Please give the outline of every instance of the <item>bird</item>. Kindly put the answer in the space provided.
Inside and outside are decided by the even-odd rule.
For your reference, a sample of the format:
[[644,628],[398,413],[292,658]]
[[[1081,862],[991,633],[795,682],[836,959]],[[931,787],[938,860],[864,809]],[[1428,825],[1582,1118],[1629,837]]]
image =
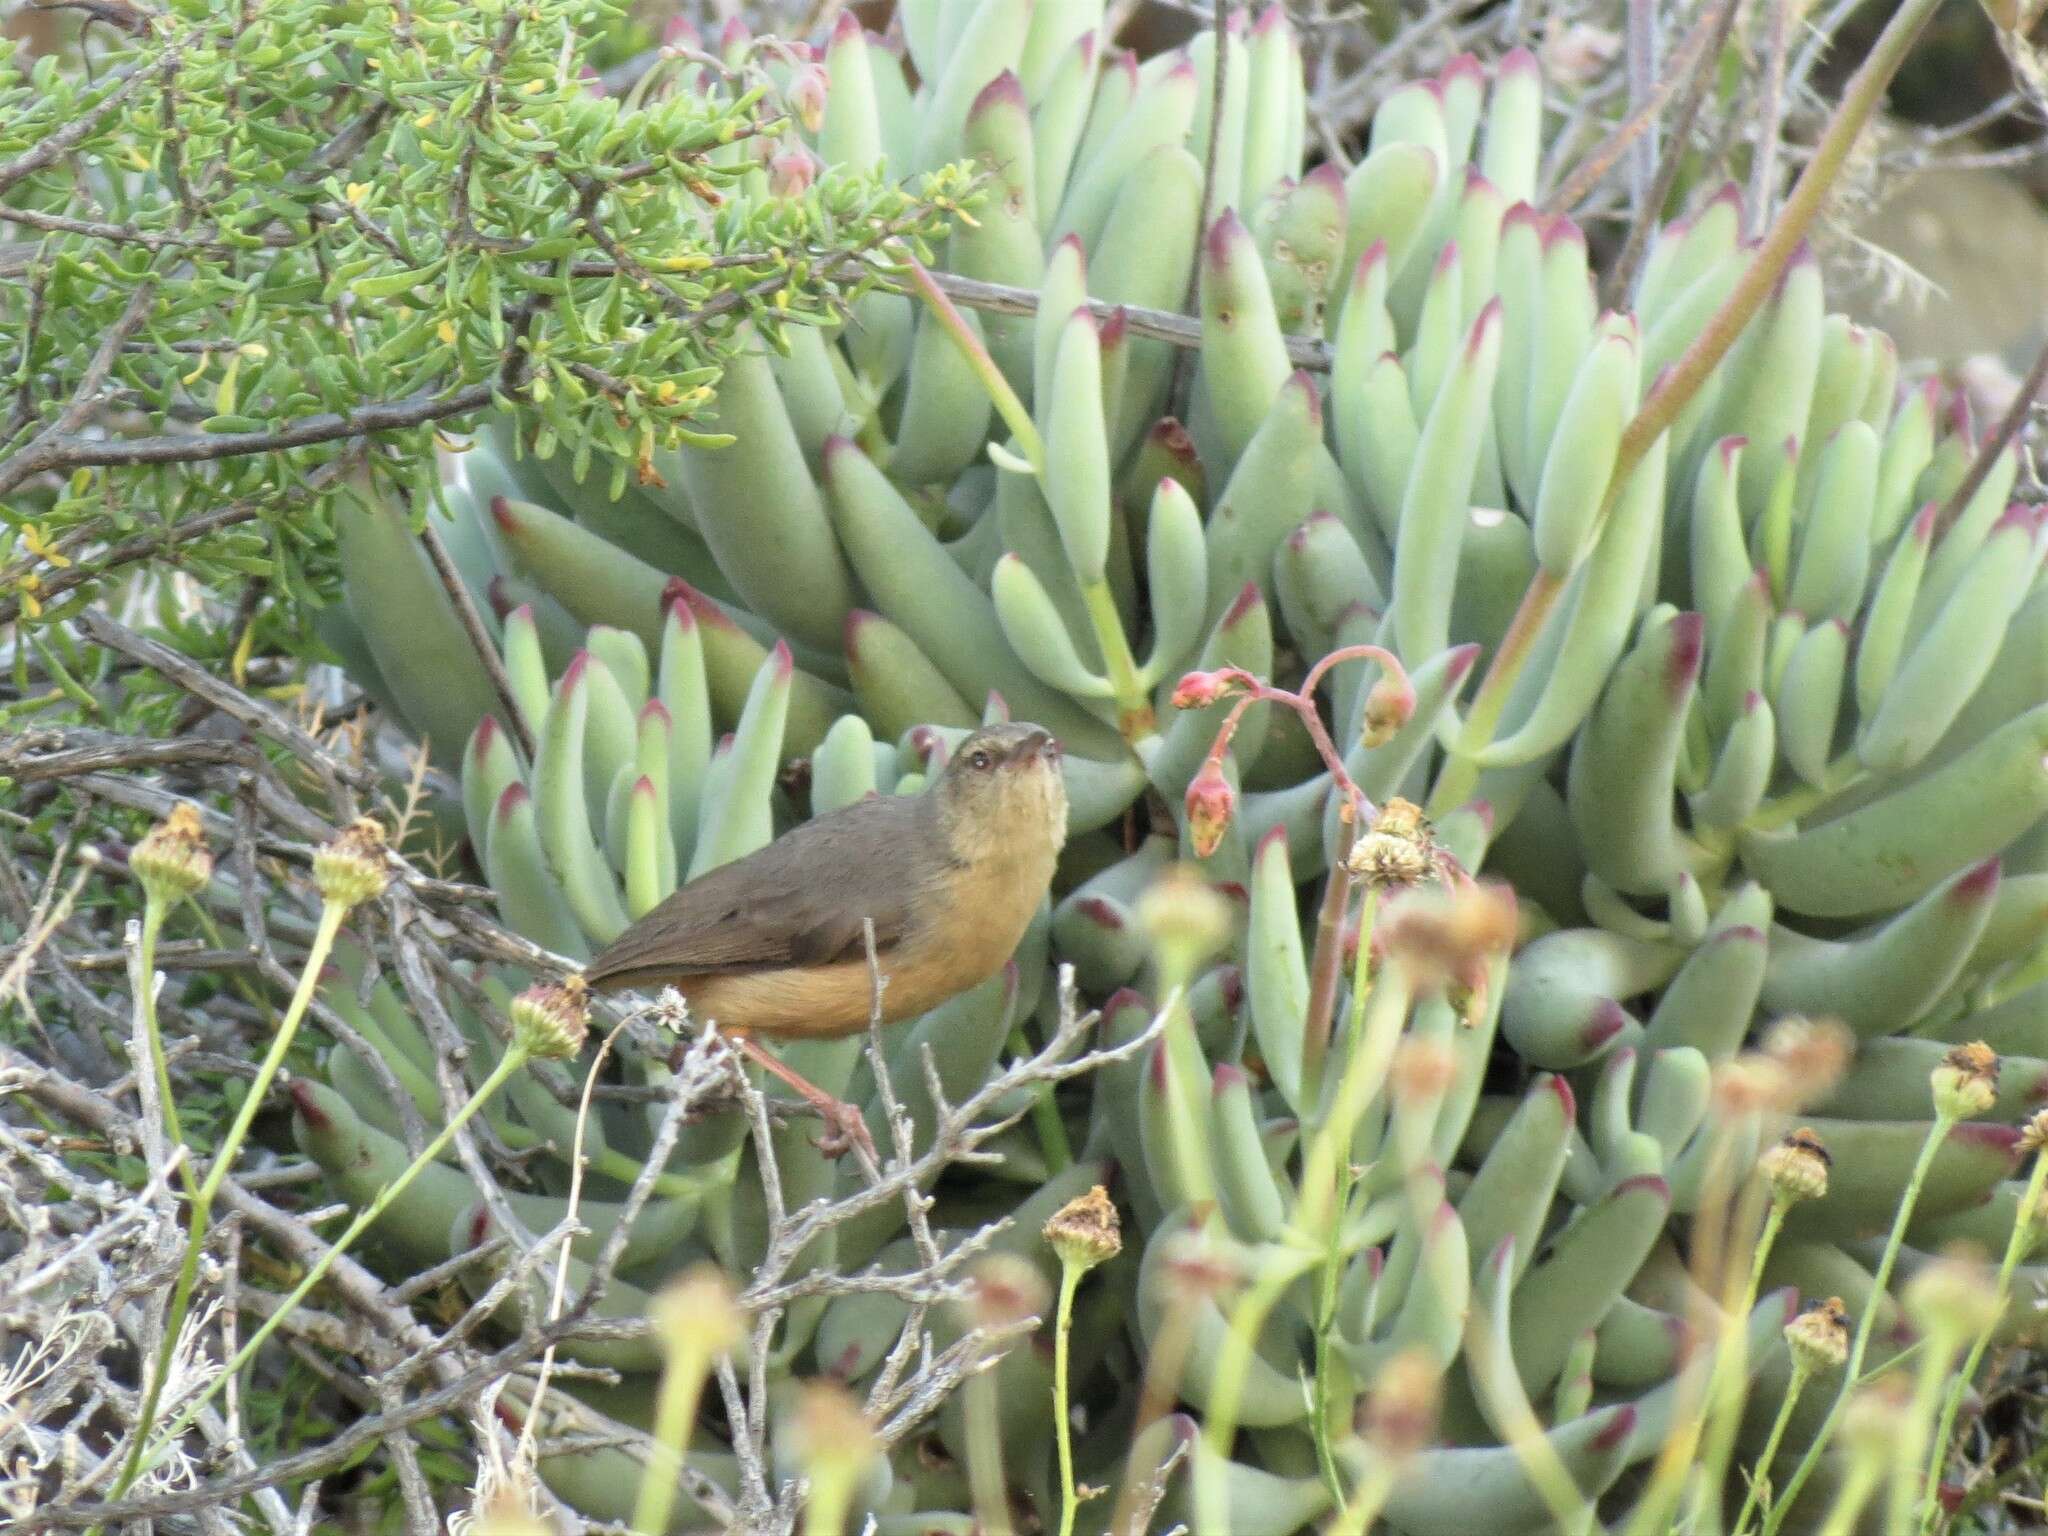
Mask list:
[[872,923],[876,963],[885,981],[878,1007],[883,1024],[912,1018],[994,976],[1008,962],[1048,890],[1066,837],[1067,809],[1059,743],[1040,725],[1010,721],[983,727],[963,739],[922,794],[871,795],[801,824],[757,851],[687,882],[619,934],[582,972],[583,983],[598,993],[670,987],[746,1054],[796,1089],[844,1135],[873,1152],[858,1113],[808,1083],[752,1039],[831,1039],[864,1031],[877,1008],[864,935]]

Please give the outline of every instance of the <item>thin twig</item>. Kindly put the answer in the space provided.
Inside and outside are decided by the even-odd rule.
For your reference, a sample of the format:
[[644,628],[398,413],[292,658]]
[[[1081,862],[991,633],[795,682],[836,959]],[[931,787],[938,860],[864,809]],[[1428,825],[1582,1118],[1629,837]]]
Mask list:
[[1624,307],[1634,288],[1636,274],[1651,237],[1662,221],[1662,212],[1689,151],[1693,126],[1716,73],[1716,66],[1738,9],[1737,0],[1717,0],[1709,42],[1691,71],[1686,90],[1672,118],[1670,138],[1647,196],[1638,206],[1625,243],[1608,278],[1608,291],[1617,307]]
[[536,749],[532,731],[520,708],[501,657],[461,575],[433,523],[433,515],[430,509],[419,536],[436,574],[473,649],[502,706],[507,726],[526,763],[536,762]]
[[1981,446],[1966,475],[1942,506],[1936,517],[1936,534],[1950,527],[1979,491],[1998,460],[2019,435],[2048,385],[2048,343],[2044,343],[2026,377],[1997,427]]

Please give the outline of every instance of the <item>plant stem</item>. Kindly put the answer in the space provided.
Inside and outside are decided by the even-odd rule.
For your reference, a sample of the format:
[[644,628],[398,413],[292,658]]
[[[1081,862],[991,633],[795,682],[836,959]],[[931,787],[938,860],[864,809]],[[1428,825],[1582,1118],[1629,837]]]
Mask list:
[[1376,1460],[1371,1470],[1362,1480],[1357,1491],[1348,1502],[1339,1500],[1339,1514],[1329,1527],[1329,1536],[1362,1536],[1378,1514],[1392,1490],[1394,1482],[1393,1469]]
[[[322,969],[348,908],[330,901],[323,905],[315,935],[287,1012],[228,1132],[212,1160],[207,1176],[192,1198],[186,1250],[176,1282],[154,1367],[136,1423],[131,1450],[112,1491],[115,1500],[127,1494],[139,1473],[175,1349],[187,1317],[214,1200],[285,1057],[317,987]],[[182,1425],[228,1374],[224,1371],[178,1419]]]
[[987,1536],[1012,1536],[995,1397],[994,1374],[984,1371],[970,1379],[963,1388],[967,1441],[968,1478],[980,1529]]
[[710,1355],[700,1347],[686,1346],[672,1350],[661,1374],[655,1406],[650,1454],[635,1501],[632,1530],[640,1536],[661,1536],[666,1531],[683,1463],[683,1450],[712,1361]]
[[1272,1253],[1267,1266],[1239,1300],[1233,1312],[1218,1363],[1209,1408],[1204,1417],[1203,1434],[1207,1453],[1195,1457],[1196,1530],[1223,1533],[1231,1530],[1223,1471],[1229,1458],[1237,1433],[1237,1411],[1257,1339],[1273,1309],[1309,1261],[1297,1252]]
[[1863,1509],[1875,1489],[1879,1474],[1878,1465],[1867,1459],[1861,1459],[1853,1466],[1830,1511],[1826,1522],[1820,1529],[1819,1536],[1850,1536]]
[[1073,1469],[1072,1432],[1069,1403],[1069,1357],[1072,1304],[1082,1271],[1078,1264],[1063,1261],[1057,1304],[1054,1367],[1054,1392],[1055,1430],[1061,1478],[1061,1513],[1058,1536],[1071,1536],[1079,1506]]
[[1888,1293],[1890,1277],[1903,1241],[1904,1232],[1934,1157],[1956,1121],[1937,1112],[1914,1166],[1895,1215],[1870,1292],[1870,1301],[1858,1323],[1844,1371],[1844,1381],[1817,1435],[1806,1452],[1764,1526],[1764,1536],[1773,1536],[1818,1462],[1838,1423],[1859,1375],[1880,1305]]
[[167,1436],[181,1431],[221,1387],[253,1359],[258,1349],[317,1285],[354,1243],[429,1164],[433,1163],[504,1082],[525,1066],[529,1056],[517,1043],[510,1044],[486,1078],[414,1160],[356,1216],[341,1237],[335,1240],[209,1385],[167,1427]]
[[[1785,1202],[1773,1198],[1755,1246],[1740,1296],[1724,1304],[1721,1322],[1722,1337],[1707,1391],[1707,1418],[1702,1428],[1707,1447],[1692,1469],[1695,1480],[1694,1528],[1721,1530],[1721,1492],[1742,1415],[1748,1355],[1748,1323],[1761,1283],[1762,1273],[1789,1209]],[[1744,1231],[1754,1220],[1753,1206],[1748,1205],[1740,1219]],[[1702,1527],[1699,1512],[1703,1504],[1712,1519]],[[1752,1197],[1763,1186],[1752,1183]]]
[[[1053,1082],[1040,1083],[1033,1095],[1031,1109],[1033,1124],[1050,1174],[1056,1174],[1073,1165],[1074,1157],[1066,1126],[1059,1112]],[[1010,1049],[1020,1059],[1026,1059],[1033,1053],[1021,1023],[1012,1030],[1009,1042]]]
[[1045,463],[1043,443],[1033,419],[986,348],[942,289],[935,283],[929,270],[905,249],[902,253],[914,287],[966,359],[1036,474],[1043,474]]
[[168,912],[168,906],[152,896],[146,899],[141,921],[138,948],[139,987],[136,1004],[141,1014],[165,1129],[173,1147],[185,1147],[188,1155],[180,1164],[179,1173],[189,1199],[197,1200],[199,1184],[182,1130],[161,1037],[157,1009],[154,958],[161,929]]
[[1106,579],[1082,585],[1082,596],[1119,710],[1119,730],[1127,741],[1137,741],[1157,733],[1156,719]]
[[1788,1429],[1793,1411],[1809,1375],[1795,1364],[1788,1387],[1763,1449],[1755,1463],[1743,1503],[1734,1526],[1734,1536],[1745,1536],[1750,1519],[1756,1508],[1759,1491]]
[[[1952,1381],[1942,1410],[1923,1486],[1921,1531],[1931,1531],[1936,1523],[1940,1474],[1962,1400],[1996,1331],[1996,1321],[1977,1335],[1958,1375]],[[2015,1222],[1997,1277],[1995,1317],[2002,1318],[2011,1300],[2013,1274],[2036,1236],[2034,1225],[2026,1219],[2028,1211],[2036,1209],[2048,1184],[2048,1149],[2036,1153],[2034,1165],[2019,1204],[2020,1219]]]
[[[1316,1318],[1316,1366],[1311,1425],[1319,1469],[1336,1508],[1350,1510],[1335,1455],[1330,1432],[1334,1367],[1331,1344],[1335,1336],[1338,1294],[1345,1257],[1341,1243],[1344,1213],[1348,1210],[1354,1177],[1350,1156],[1337,1159],[1335,1199],[1322,1260]],[[1379,889],[1368,886],[1361,907],[1359,941],[1355,959],[1348,1033],[1354,1063],[1361,1056],[1365,1002],[1370,992],[1369,965],[1372,932],[1376,918]],[[1367,1490],[1362,1486],[1354,1503],[1364,1505]]]
[[1491,742],[1513,687],[1534,648],[1535,643],[1566,584],[1564,578],[1539,568],[1530,582],[1490,664],[1467,719],[1447,757],[1428,802],[1428,813],[1439,820],[1468,800],[1481,774],[1475,755]]

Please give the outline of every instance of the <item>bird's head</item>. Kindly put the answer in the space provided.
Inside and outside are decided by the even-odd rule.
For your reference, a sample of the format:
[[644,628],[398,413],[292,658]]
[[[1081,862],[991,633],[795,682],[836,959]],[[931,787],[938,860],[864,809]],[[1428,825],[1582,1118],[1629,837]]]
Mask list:
[[1021,721],[983,727],[962,740],[954,750],[933,788],[956,855],[973,861],[990,850],[1021,841],[1039,845],[1048,840],[1055,851],[1064,842],[1068,809],[1058,743],[1047,729]]

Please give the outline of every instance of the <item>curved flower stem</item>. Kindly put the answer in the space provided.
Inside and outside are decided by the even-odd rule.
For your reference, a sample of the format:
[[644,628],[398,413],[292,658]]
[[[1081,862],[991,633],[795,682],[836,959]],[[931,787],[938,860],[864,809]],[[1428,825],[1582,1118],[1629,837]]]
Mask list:
[[[188,1315],[213,1202],[288,1051],[310,1002],[348,906],[330,901],[323,904],[320,919],[294,994],[266,1056],[244,1096],[240,1110],[212,1160],[207,1176],[192,1198],[187,1243],[153,1369],[136,1423],[132,1446],[111,1493],[116,1500],[127,1493],[138,1476],[175,1349]],[[179,1416],[181,1426],[212,1393],[212,1386]]]
[[1904,1232],[1934,1157],[1956,1121],[1937,1112],[1903,1192],[1870,1291],[1870,1301],[1858,1323],[1844,1371],[1843,1383],[1822,1425],[1764,1525],[1764,1536],[1773,1536],[1816,1466],[1834,1432],[1856,1383],[1880,1307],[1888,1291],[1891,1274],[1903,1241]]
[[655,1405],[650,1451],[636,1498],[631,1528],[639,1536],[657,1536],[666,1531],[683,1464],[683,1449],[704,1385],[715,1361],[712,1353],[697,1344],[673,1349],[661,1373]]
[[[1925,1532],[1933,1530],[1940,1507],[1938,1498],[1940,1474],[1962,1400],[1996,1331],[1996,1321],[1975,1338],[1958,1375],[1952,1379],[1942,1410],[1924,1481],[1919,1530]],[[1998,1271],[1994,1317],[2002,1319],[2011,1300],[2014,1272],[2036,1236],[2035,1225],[2027,1219],[2027,1212],[2037,1209],[2048,1183],[2048,1149],[2036,1154],[2034,1166],[2019,1203],[2020,1220],[2016,1221]]]
[[[165,1128],[172,1146],[190,1148],[186,1144],[168,1072],[167,1060],[161,1037],[156,998],[157,991],[154,961],[158,938],[170,907],[152,894],[146,897],[138,941],[138,981],[136,1005],[140,1011]],[[189,1155],[180,1162],[179,1173],[188,1198],[197,1200],[200,1186]]]
[[1747,1491],[1733,1528],[1734,1536],[1746,1536],[1750,1519],[1756,1508],[1759,1491],[1788,1429],[1794,1409],[1810,1373],[1795,1364],[1787,1389],[1762,1451],[1755,1462]]
[[[1311,1427],[1320,1472],[1336,1507],[1345,1511],[1344,1521],[1350,1520],[1353,1509],[1364,1508],[1367,1515],[1359,1530],[1377,1511],[1363,1486],[1349,1504],[1335,1456],[1330,1429],[1335,1368],[1332,1356],[1339,1288],[1344,1265],[1341,1237],[1355,1176],[1350,1156],[1339,1157],[1335,1169],[1336,1190],[1319,1279],[1315,1349],[1315,1389],[1312,1402]],[[1348,1034],[1355,1064],[1363,1054],[1362,1037],[1366,1000],[1370,991],[1369,962],[1379,894],[1375,887],[1367,887],[1361,908],[1358,950],[1355,959]]]
[[1069,1396],[1069,1359],[1072,1305],[1082,1272],[1081,1265],[1063,1261],[1057,1303],[1054,1366],[1054,1424],[1060,1471],[1061,1511],[1058,1536],[1072,1536],[1079,1505],[1074,1474]]
[[1204,1445],[1195,1460],[1195,1530],[1225,1533],[1231,1529],[1224,1472],[1238,1429],[1237,1411],[1257,1339],[1274,1307],[1311,1260],[1306,1255],[1293,1252],[1275,1255],[1235,1306],[1218,1362],[1212,1394],[1203,1427]]
[[248,1364],[262,1344],[320,1282],[343,1255],[430,1163],[434,1162],[468,1121],[487,1103],[501,1085],[528,1062],[528,1052],[515,1042],[510,1045],[477,1089],[413,1161],[362,1210],[243,1345],[215,1379],[166,1426],[167,1437],[181,1431],[227,1381]]
[[944,291],[937,285],[928,269],[905,247],[898,252],[921,299],[957,346],[1021,448],[1034,473],[1042,474],[1045,466],[1044,445],[1032,418],[985,346]]

